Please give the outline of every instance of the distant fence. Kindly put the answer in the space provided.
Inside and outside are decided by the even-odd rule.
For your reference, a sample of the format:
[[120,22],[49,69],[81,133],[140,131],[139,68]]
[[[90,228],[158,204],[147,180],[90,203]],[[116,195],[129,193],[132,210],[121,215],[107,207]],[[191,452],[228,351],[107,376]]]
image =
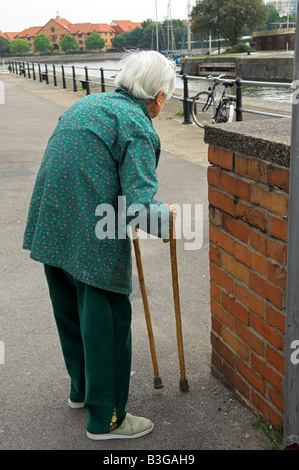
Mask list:
[[[91,85],[99,85],[101,92],[106,92],[106,85],[110,87],[115,87],[113,82],[105,77],[105,72],[118,72],[118,69],[83,67],[73,65],[66,67],[71,67],[71,74],[65,72],[65,65],[51,64],[41,64],[39,63],[10,60],[8,64],[8,69],[10,73],[14,73],[22,76],[50,84],[50,77],[53,81],[53,85],[58,87],[58,79],[60,79],[64,89],[71,85],[73,92],[78,92],[78,83],[82,90],[85,90],[87,95],[91,93]],[[278,118],[291,118],[291,115],[280,114],[243,108],[242,101],[242,84],[260,86],[281,86],[285,87],[287,83],[273,82],[264,82],[243,80],[239,77],[228,81],[235,83],[236,91],[236,121],[243,121],[243,113],[248,113]],[[193,98],[189,92],[189,80],[207,80],[207,77],[197,77],[184,74],[179,76],[183,82],[183,96],[173,96],[173,98],[181,101],[183,105],[184,117],[183,124],[192,124],[191,118],[191,105]],[[94,76],[91,79],[92,71],[100,72],[100,80],[96,80]],[[222,78],[218,80],[224,83],[229,80]]]

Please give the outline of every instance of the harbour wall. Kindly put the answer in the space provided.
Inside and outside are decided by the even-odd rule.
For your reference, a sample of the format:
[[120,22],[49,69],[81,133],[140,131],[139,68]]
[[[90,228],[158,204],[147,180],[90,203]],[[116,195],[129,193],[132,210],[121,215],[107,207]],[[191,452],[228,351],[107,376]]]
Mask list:
[[[231,56],[225,56],[217,57],[213,56],[205,57],[186,57],[181,60],[181,72],[190,75],[199,76],[198,70],[200,64],[235,64],[235,75],[245,80],[258,80],[286,82],[292,82],[293,78],[293,70],[294,58],[289,56],[278,57],[266,56],[255,57],[250,55],[233,57]],[[210,72],[215,75],[223,72],[217,70],[217,72]]]
[[124,54],[123,52],[97,52],[99,53],[85,54],[56,54],[58,55],[51,54],[39,55],[31,54],[14,56],[0,57],[0,61],[8,62],[10,60],[39,63],[53,63],[78,62],[106,60],[118,60],[122,58]]

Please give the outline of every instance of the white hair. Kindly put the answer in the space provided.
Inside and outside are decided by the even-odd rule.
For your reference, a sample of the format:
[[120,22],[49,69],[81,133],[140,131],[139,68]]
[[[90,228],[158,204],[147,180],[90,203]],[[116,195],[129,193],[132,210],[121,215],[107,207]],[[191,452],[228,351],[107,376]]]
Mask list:
[[121,70],[118,74],[115,80],[116,85],[126,88],[135,98],[143,100],[147,102],[151,101],[156,98],[159,92],[164,91],[164,96],[169,97],[174,93],[176,82],[176,73],[175,64],[158,52],[154,51],[143,51],[139,52],[130,52],[125,55],[121,62]]

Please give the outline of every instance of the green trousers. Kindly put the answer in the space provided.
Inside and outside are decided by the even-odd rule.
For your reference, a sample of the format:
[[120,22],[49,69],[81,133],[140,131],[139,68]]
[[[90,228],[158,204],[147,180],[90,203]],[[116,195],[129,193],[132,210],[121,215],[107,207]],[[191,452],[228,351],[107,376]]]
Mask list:
[[126,413],[126,406],[128,398],[131,367],[131,303],[128,295],[110,292],[82,283],[60,268],[44,265],[52,305],[66,367],[71,380],[70,399],[76,402],[84,402],[84,406],[88,412],[87,431],[91,433],[106,433],[124,420]]

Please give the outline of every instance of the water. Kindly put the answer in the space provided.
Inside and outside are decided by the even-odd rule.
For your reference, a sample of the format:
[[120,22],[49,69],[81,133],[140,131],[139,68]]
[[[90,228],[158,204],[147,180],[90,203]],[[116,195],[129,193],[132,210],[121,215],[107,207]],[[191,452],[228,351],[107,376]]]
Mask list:
[[[244,84],[242,85],[243,97],[250,97],[259,100],[272,101],[284,103],[292,103],[292,91],[289,84],[284,85],[286,86],[274,86],[252,85]],[[108,60],[78,62],[74,62],[76,69],[76,76],[85,76],[84,66],[88,66],[89,78],[98,80],[101,75],[100,69],[105,68],[105,78],[114,78],[120,67],[119,60]],[[190,79],[188,83],[190,94],[194,96],[195,92],[206,91],[213,83],[207,79]],[[176,88],[183,91],[183,80],[178,75]],[[65,73],[72,74],[72,64],[64,63]],[[229,94],[235,95],[235,87],[229,90]],[[222,87],[219,87],[219,92],[222,91]]]
[[[242,86],[242,93],[243,97],[247,97],[252,98],[259,100],[272,101],[284,103],[291,103],[293,90],[290,89],[290,84],[286,83],[286,86],[278,86],[256,85],[251,85],[244,83]],[[206,79],[189,79],[188,82],[189,91],[194,92],[205,91],[213,85],[213,81]],[[228,89],[228,94],[235,96],[236,94],[236,90],[235,86]],[[221,85],[217,88],[217,92],[222,92],[223,88]],[[182,88],[182,78],[177,78],[181,82],[178,88]]]

